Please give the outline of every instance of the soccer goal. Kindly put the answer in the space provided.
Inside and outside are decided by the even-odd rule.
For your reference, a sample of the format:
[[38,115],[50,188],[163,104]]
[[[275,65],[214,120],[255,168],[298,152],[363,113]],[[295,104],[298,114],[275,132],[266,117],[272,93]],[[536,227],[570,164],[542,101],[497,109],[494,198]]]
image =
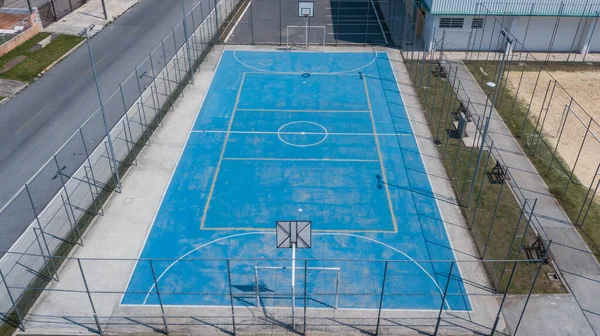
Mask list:
[[320,46],[323,51],[324,49],[326,33],[326,26],[316,26],[304,25],[300,26],[288,25],[286,28],[286,45],[288,49],[296,47],[303,47],[307,48],[310,46]]
[[[341,269],[336,267],[309,267],[306,269],[303,267],[296,267],[297,274],[296,275],[297,287],[295,305],[302,306],[308,301],[307,305],[325,307],[337,309],[339,302],[340,277]],[[254,285],[256,304],[257,307],[283,307],[288,306],[295,300],[291,300],[291,292],[290,283],[292,268],[285,266],[254,266],[254,273],[255,280]]]

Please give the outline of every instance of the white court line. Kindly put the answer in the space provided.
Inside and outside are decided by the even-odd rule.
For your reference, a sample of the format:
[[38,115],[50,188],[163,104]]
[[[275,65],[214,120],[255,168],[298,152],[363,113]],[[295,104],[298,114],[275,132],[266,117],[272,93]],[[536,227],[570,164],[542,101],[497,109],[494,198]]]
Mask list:
[[297,110],[275,109],[258,109],[242,108],[238,108],[237,111],[250,112],[270,112],[293,113],[369,113],[369,110],[307,110]]
[[[276,233],[274,232],[255,231],[257,232],[253,232],[241,233],[219,238],[196,247],[181,256],[174,261],[162,272],[150,287],[147,292],[142,305],[146,305],[147,300],[154,290],[155,286],[175,264],[187,257],[189,255],[209,245],[211,245],[220,241],[249,235],[272,235]],[[314,235],[335,236],[344,236],[353,237],[366,240],[383,246],[403,255],[411,262],[415,264],[421,271],[423,271],[438,289],[443,296],[443,291],[432,275],[417,261],[404,252],[390,245],[369,237],[349,233],[337,232],[325,233],[323,232],[319,233],[315,232]],[[448,310],[452,310],[446,298],[444,303]]]
[[[372,52],[374,55],[373,59],[368,63],[353,69],[339,71],[331,72],[311,72],[310,75],[320,75],[318,74],[327,75],[331,75],[349,73],[355,72],[369,66],[375,62],[377,57],[377,52]],[[233,54],[236,61],[242,65],[254,70],[261,72],[267,73],[278,74],[295,74],[300,72],[295,71],[289,72],[284,72],[274,71],[267,69],[263,69],[249,65],[241,61],[237,56],[236,51],[239,51],[234,49]],[[366,53],[368,52],[363,52]],[[302,71],[305,72],[307,71]]]
[[224,43],[228,43],[228,41],[232,34],[235,30],[237,27],[237,26],[244,16],[251,5],[253,1],[249,1],[247,6],[246,7],[243,12],[238,19],[228,34],[225,40],[224,39]]
[[[194,130],[191,132],[198,133],[219,133],[242,134],[257,134],[276,135],[280,134],[291,135],[322,135],[326,132],[288,132],[266,131],[237,131],[215,130]],[[353,132],[346,133],[342,132],[338,133],[333,133],[327,132],[328,135],[351,136],[413,136],[413,134],[407,133],[376,133],[378,134],[370,133],[351,133]]]
[[222,161],[309,161],[316,162],[320,161],[331,162],[379,162],[378,160],[360,159],[346,159],[324,158],[271,158],[249,157],[227,157],[229,158],[224,157]]

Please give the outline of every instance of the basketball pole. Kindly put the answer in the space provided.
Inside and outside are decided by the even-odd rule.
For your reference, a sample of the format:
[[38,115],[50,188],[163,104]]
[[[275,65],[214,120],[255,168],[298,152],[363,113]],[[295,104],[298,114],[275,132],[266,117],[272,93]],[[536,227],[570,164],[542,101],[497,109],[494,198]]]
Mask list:
[[309,28],[309,15],[307,14],[305,14],[305,45],[306,49],[308,46],[309,38],[308,40]]
[[294,330],[296,328],[295,319],[295,283],[296,255],[296,242],[292,242],[292,281],[291,285],[292,293],[292,326]]

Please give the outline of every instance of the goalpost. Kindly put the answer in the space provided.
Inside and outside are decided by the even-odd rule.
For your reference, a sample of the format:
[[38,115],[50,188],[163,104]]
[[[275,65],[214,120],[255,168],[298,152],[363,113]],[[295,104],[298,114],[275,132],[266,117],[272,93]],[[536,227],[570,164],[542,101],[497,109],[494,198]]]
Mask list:
[[[326,34],[326,26],[308,26],[310,25],[299,26],[288,25],[286,28],[286,46],[289,50],[291,44],[292,47],[296,45],[303,45],[304,47],[308,47],[311,45],[320,45],[324,51],[324,49]],[[311,37],[319,37],[319,41],[314,41]]]
[[[326,33],[326,26],[310,26],[310,17],[314,17],[314,1],[298,1],[298,17],[304,17],[305,23],[303,26],[290,25],[286,26],[286,45],[287,49],[290,49],[290,44],[294,46],[303,44],[307,49],[310,45],[321,44],[323,52],[324,48]],[[316,43],[310,40],[312,36],[317,37],[322,36],[322,40]]]
[[[282,266],[254,266],[254,277],[255,282],[254,286],[256,302],[256,306],[259,307],[261,306],[261,283],[260,270],[269,270],[286,272],[288,271],[292,271],[292,267]],[[334,310],[338,308],[339,300],[339,288],[341,268],[337,267],[309,267],[306,269],[303,267],[296,267],[296,270],[305,270],[305,272],[312,271],[316,271],[335,272],[335,287],[334,298],[335,298],[333,306]],[[291,294],[295,296],[295,293]],[[324,293],[321,293],[322,296]],[[282,286],[286,286],[282,284]]]

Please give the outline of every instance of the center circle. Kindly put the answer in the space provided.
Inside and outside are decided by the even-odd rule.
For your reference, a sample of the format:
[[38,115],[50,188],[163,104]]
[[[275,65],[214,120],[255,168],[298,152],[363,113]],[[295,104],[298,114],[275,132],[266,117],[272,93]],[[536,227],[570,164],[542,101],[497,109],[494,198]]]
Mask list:
[[320,144],[327,138],[328,134],[327,129],[323,126],[317,123],[309,121],[294,121],[285,124],[280,127],[277,132],[278,138],[284,143],[291,146],[300,147],[308,147]]

